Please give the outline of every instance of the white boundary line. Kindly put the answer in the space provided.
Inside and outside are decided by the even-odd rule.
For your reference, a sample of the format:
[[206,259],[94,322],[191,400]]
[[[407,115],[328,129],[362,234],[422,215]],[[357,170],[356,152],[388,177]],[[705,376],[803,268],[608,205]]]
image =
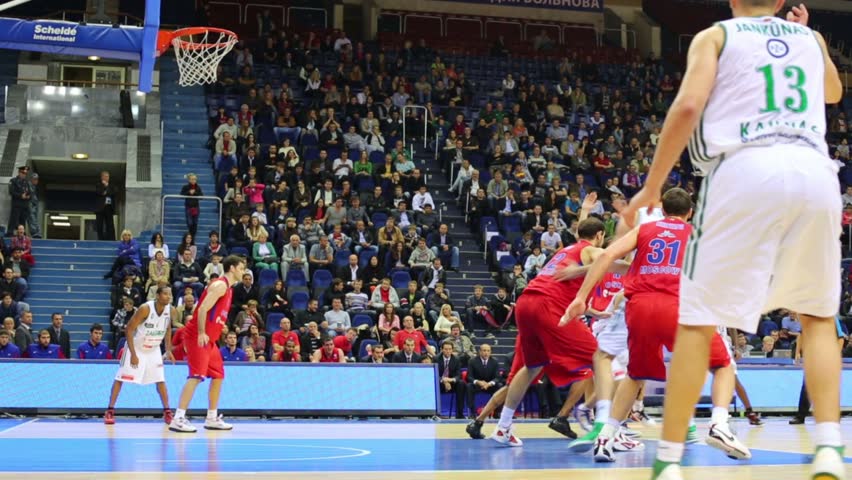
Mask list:
[[38,421],[40,419],[36,418],[34,418],[27,421],[0,431],[0,436],[1,436],[7,433],[15,430],[22,427]]

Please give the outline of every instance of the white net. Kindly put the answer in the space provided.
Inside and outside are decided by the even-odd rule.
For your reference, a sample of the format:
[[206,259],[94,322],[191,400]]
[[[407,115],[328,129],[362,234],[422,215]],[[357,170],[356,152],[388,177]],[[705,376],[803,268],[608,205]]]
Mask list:
[[231,50],[237,42],[237,36],[230,32],[221,31],[205,31],[198,33],[177,35],[172,41],[179,70],[179,85],[184,86],[189,86],[213,83],[217,80],[217,68],[220,62]]

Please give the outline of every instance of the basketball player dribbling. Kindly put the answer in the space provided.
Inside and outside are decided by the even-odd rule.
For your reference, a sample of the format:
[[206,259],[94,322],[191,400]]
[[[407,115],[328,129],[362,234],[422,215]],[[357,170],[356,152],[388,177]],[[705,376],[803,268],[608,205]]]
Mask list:
[[222,262],[225,275],[211,281],[200,297],[196,313],[186,325],[186,339],[184,343],[189,370],[189,376],[181,394],[179,406],[168,429],[177,432],[192,433],[197,431],[186,417],[186,411],[198,385],[205,378],[210,378],[209,397],[209,405],[204,428],[210,430],[231,430],[233,426],[223,421],[217,410],[218,402],[224,377],[224,368],[221,353],[215,342],[221,335],[222,330],[227,321],[232,299],[232,286],[242,278],[246,268],[246,259],[236,255],[230,255]]
[[680,465],[688,423],[700,394],[711,343],[719,325],[755,333],[760,313],[782,307],[801,313],[804,349],[809,352],[804,366],[807,389],[812,399],[816,426],[812,435],[816,448],[811,470],[812,479],[845,479],[840,421],[841,354],[836,347],[834,317],[840,303],[840,255],[841,204],[837,165],[829,158],[826,140],[825,103],[839,103],[843,88],[822,36],[807,27],[808,14],[803,4],[791,10],[786,21],[773,16],[784,7],[784,0],[729,0],[734,18],[717,24],[699,33],[690,46],[687,69],[679,92],[668,113],[645,185],[625,210],[628,214],[652,204],[681,152],[688,146],[694,166],[706,173],[683,271],[680,295],[680,321],[665,400],[663,430],[652,475],[655,480],[682,480]]
[[120,367],[113,384],[108,408],[104,416],[104,424],[111,425],[115,423],[115,415],[114,408],[124,382],[147,385],[155,382],[164,410],[163,420],[168,425],[172,420],[172,413],[170,409],[163,365],[163,355],[160,350],[161,344],[165,338],[165,356],[174,363],[175,359],[172,353],[171,336],[171,319],[175,318],[176,310],[171,306],[172,300],[171,287],[161,285],[156,292],[156,299],[143,304],[132,317],[126,328],[126,335],[128,340],[120,359]]
[[[666,381],[666,369],[663,359],[663,346],[672,351],[678,326],[678,295],[680,283],[680,273],[684,260],[684,249],[692,229],[686,221],[692,212],[692,202],[688,193],[676,187],[663,196],[664,219],[638,226],[610,246],[591,267],[575,299],[566,311],[560,324],[570,324],[574,318],[584,313],[586,307],[578,300],[591,291],[613,262],[635,251],[635,257],[625,278],[627,340],[630,353],[628,376],[617,391],[608,420],[603,425],[594,447],[595,461],[612,462],[619,428],[630,412],[630,408],[644,380]],[[712,350],[707,367],[714,371],[713,400],[714,407],[707,443],[722,450],[731,458],[746,459],[752,456],[731,432],[728,423],[728,406],[733,395],[735,381],[728,352],[721,338],[717,334],[713,339]]]

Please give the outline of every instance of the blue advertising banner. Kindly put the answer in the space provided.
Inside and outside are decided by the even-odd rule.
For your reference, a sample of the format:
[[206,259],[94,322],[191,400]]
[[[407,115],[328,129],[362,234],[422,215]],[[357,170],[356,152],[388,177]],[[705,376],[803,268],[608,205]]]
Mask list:
[[0,18],[0,48],[38,51],[55,54],[87,56],[92,55],[107,58],[135,61],[139,61],[143,50],[143,28],[122,26],[114,28],[110,25],[83,25],[71,22],[47,20],[25,20],[13,18]]
[[526,7],[544,9],[552,9],[570,11],[579,11],[602,12],[604,7],[604,0],[441,0],[444,1],[484,4],[498,6],[509,6]]
[[[436,366],[419,364],[388,364],[384,365],[362,364],[262,363],[226,362],[224,380],[219,409],[231,412],[267,412],[288,415],[308,414],[333,415],[385,414],[434,415],[437,410],[438,386]],[[8,380],[0,391],[0,410],[79,411],[102,412],[118,368],[117,361],[35,360],[4,360],[0,361],[0,371]],[[159,411],[160,404],[155,386],[124,383],[116,408],[121,411]],[[180,361],[175,365],[165,362],[165,379],[171,398],[175,403],[187,377],[187,366]],[[202,410],[207,408],[207,388],[203,384],[196,391],[189,409]]]

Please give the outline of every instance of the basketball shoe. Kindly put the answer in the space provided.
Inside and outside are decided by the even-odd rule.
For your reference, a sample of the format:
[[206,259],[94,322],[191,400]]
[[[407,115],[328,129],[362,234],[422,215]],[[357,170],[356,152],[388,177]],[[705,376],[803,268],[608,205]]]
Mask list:
[[206,418],[204,428],[208,430],[232,430],[234,426],[228,423],[224,422],[222,414],[215,418]]
[[844,480],[846,477],[843,456],[843,447],[818,446],[811,466],[811,480]]
[[519,447],[523,446],[523,441],[514,435],[512,428],[504,429],[498,426],[497,426],[489,438],[499,444],[499,445],[513,447]]
[[718,424],[711,424],[706,441],[707,445],[723,451],[729,458],[741,460],[750,459],[752,456],[749,449],[737,439],[737,437],[731,432],[730,427],[727,423],[720,423]]

